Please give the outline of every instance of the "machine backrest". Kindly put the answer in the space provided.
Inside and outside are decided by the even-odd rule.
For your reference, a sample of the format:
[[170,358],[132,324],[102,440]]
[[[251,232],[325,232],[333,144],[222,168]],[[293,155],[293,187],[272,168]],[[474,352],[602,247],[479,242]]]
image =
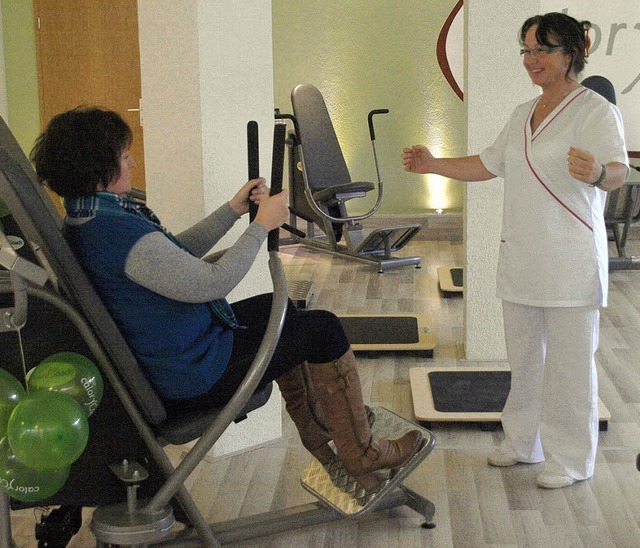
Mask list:
[[604,97],[610,102],[616,105],[616,97],[614,88],[612,83],[605,77],[597,75],[593,75],[586,78],[582,81],[582,85],[594,91]]
[[62,219],[49,196],[40,183],[30,163],[4,121],[0,117],[0,194],[13,216],[24,236],[62,295],[84,316],[144,417],[152,425],[160,424],[166,417],[166,411],[160,399],[141,371],[140,367],[115,323],[101,301],[60,231]]
[[291,98],[294,115],[297,121],[298,136],[304,156],[304,164],[310,189],[315,191],[352,182],[351,178],[330,117],[323,98],[318,89],[309,84],[300,84],[294,88],[291,94]]

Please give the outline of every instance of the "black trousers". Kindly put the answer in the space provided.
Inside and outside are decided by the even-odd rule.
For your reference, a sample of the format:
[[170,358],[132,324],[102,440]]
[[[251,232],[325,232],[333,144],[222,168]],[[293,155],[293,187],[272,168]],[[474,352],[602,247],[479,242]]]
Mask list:
[[[260,389],[305,361],[312,363],[321,363],[330,362],[339,358],[349,350],[350,344],[339,320],[333,313],[323,310],[297,310],[293,304],[289,302],[281,335],[272,358],[258,387]],[[271,306],[272,294],[262,294],[231,304],[239,324],[246,328],[235,330],[232,355],[225,371],[221,377],[209,391],[197,397],[166,403],[173,405],[201,408],[212,406],[221,407],[229,401],[244,378],[256,355],[267,327]]]

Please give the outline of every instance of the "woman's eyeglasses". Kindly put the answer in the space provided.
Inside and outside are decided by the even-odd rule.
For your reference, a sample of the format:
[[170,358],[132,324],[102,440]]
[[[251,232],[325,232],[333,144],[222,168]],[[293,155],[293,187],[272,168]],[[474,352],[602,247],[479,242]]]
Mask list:
[[554,52],[564,50],[564,46],[559,45],[550,47],[546,46],[542,46],[531,49],[524,48],[520,49],[520,56],[531,56],[535,58],[539,56],[544,56]]

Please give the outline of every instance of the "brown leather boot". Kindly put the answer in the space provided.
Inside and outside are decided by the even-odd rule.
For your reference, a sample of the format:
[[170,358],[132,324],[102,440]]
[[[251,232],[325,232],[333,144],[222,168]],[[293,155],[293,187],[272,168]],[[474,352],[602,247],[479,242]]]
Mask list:
[[361,386],[353,352],[349,349],[343,356],[333,362],[318,364],[309,364],[309,373],[312,383],[315,388],[325,424],[336,446],[337,452],[346,470],[351,476],[356,477],[378,470],[387,468],[391,469],[401,467],[419,450],[423,443],[422,434],[417,430],[412,430],[396,440],[387,440],[372,433],[362,398]]
[[328,444],[331,439],[327,431],[318,420],[312,407],[310,398],[308,397],[307,388],[302,370],[302,364],[298,366],[280,377],[276,380],[285,401],[287,412],[292,419],[299,433],[303,446],[322,464],[326,464],[335,457],[335,453]]

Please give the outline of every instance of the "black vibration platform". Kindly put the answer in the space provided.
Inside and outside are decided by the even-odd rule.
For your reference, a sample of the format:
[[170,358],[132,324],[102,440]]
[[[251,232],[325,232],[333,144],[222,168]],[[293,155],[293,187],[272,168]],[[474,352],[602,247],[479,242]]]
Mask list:
[[[488,369],[419,367],[410,369],[410,381],[416,419],[427,428],[431,428],[433,422],[477,422],[483,430],[492,431],[499,425],[501,420],[500,416],[509,392],[511,375],[509,369]],[[611,415],[600,399],[598,403],[599,429],[606,432]]]
[[354,351],[365,351],[369,352],[384,351],[403,351],[420,352],[426,357],[432,357],[435,346],[435,339],[431,325],[431,318],[424,314],[381,314],[377,315],[338,315]]

